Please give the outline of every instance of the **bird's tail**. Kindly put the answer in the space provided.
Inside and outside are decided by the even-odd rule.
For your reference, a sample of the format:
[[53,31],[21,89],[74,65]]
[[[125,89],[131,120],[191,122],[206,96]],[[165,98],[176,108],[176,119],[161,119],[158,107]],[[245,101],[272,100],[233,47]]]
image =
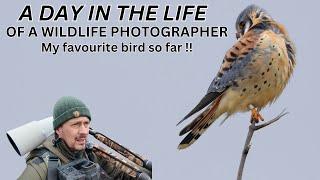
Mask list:
[[181,136],[187,133],[188,133],[186,137],[181,141],[178,147],[178,149],[184,149],[188,147],[196,141],[204,132],[220,115],[221,114],[216,113],[216,111],[218,107],[223,94],[222,94],[211,103],[206,110],[201,113],[200,115],[189,124],[180,131],[179,135]]

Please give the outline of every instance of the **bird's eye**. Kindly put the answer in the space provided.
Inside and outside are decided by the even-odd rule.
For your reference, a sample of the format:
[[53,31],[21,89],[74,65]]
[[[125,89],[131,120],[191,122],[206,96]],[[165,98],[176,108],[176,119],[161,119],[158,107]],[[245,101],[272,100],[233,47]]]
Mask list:
[[239,28],[242,29],[244,28],[245,24],[243,21],[239,23]]

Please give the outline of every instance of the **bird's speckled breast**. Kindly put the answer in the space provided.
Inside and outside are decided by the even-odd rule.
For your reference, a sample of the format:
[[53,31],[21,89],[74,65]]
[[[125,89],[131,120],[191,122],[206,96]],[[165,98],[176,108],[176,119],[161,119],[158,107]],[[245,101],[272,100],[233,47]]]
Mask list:
[[291,72],[286,49],[284,38],[270,38],[278,35],[270,36],[271,31],[265,31],[261,36],[254,49],[255,53],[251,53],[254,57],[250,63],[245,67],[241,76],[237,81],[238,85],[228,89],[224,97],[221,101],[221,104],[226,111],[230,114],[240,111],[247,111],[250,104],[258,108],[261,108],[272,102],[280,95],[288,81]]

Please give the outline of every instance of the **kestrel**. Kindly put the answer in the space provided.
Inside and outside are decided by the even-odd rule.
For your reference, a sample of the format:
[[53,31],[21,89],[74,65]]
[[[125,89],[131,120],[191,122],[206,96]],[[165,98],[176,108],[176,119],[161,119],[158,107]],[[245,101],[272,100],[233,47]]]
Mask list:
[[236,34],[238,41],[226,53],[219,71],[209,87],[207,93],[193,110],[184,117],[178,124],[188,118],[202,109],[207,108],[195,118],[192,122],[182,129],[179,135],[181,136],[188,133],[178,146],[178,149],[183,149],[188,147],[195,142],[214,121],[224,114],[226,115],[226,119],[231,115],[237,112],[252,111],[251,119],[257,122],[264,119],[258,112],[268,104],[274,102],[281,93],[288,82],[296,63],[295,54],[295,47],[283,25],[278,23],[263,9],[255,5],[250,5],[241,12],[236,21]]

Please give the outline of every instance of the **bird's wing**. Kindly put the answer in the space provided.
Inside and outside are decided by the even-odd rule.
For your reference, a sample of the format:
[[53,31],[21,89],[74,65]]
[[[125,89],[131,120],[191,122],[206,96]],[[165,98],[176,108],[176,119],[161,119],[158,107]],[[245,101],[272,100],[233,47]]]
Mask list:
[[189,117],[196,113],[205,107],[212,102],[218,97],[221,95],[221,92],[210,92],[206,94],[196,106],[196,107],[191,110],[181,121],[179,121],[177,125],[178,125],[188,118]]
[[260,35],[253,31],[248,31],[234,46],[227,51],[220,69],[216,76],[213,80],[209,87],[206,95],[200,102],[180,123],[195,113],[199,111],[205,107],[210,104],[205,110],[190,123],[180,131],[179,135],[181,136],[188,133],[184,138],[179,145],[178,149],[183,149],[189,146],[195,142],[215,120],[219,117],[221,112],[216,112],[220,104],[220,101],[223,97],[225,93],[224,93],[228,88],[238,86],[238,81],[247,76],[246,69],[251,62],[255,60],[255,53]]
[[211,83],[208,89],[207,93],[216,92],[221,92],[225,90],[231,86],[237,86],[237,80],[243,76],[245,72],[245,68],[253,59],[254,52],[256,51],[256,46],[260,46],[257,44],[260,34],[258,34],[253,31],[248,31],[245,36],[238,41],[236,43],[233,47],[228,50],[225,56],[219,71],[216,76]]
[[254,31],[250,31],[238,41],[236,43],[233,47],[228,50],[224,58],[221,66],[219,71],[216,76],[211,83],[208,89],[207,93],[198,104],[195,108],[190,111],[177,125],[185,120],[205,107],[216,99],[227,89],[231,86],[237,86],[237,80],[243,76],[243,70],[246,65],[249,64],[252,59],[252,54],[255,50],[254,48],[256,45],[257,39],[259,39],[259,35],[253,32]]

